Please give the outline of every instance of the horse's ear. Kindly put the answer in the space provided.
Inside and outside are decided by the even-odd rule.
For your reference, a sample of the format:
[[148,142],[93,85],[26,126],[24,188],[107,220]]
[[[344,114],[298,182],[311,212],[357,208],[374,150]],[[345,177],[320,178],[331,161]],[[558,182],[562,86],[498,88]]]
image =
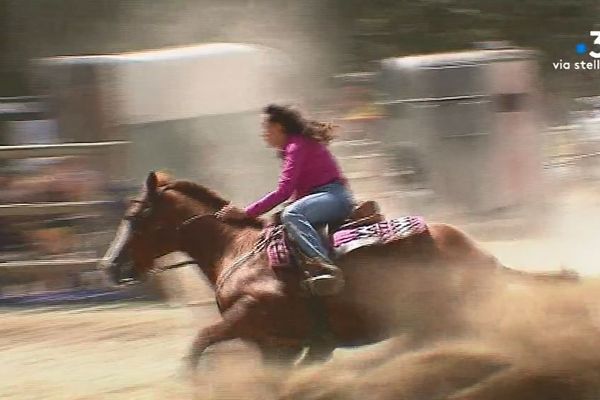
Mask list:
[[158,184],[158,179],[156,173],[153,171],[151,171],[148,176],[146,180],[146,192],[149,197],[153,197],[157,190]]

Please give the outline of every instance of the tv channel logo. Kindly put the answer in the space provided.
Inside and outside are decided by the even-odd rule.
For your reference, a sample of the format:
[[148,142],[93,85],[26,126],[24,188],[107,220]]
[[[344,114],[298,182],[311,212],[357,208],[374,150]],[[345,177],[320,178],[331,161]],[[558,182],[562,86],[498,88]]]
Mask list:
[[[575,51],[576,49],[577,54],[581,55],[588,54],[592,57],[595,58],[600,58],[600,52],[597,52],[592,49],[588,52],[588,45],[585,43],[581,42],[576,45]],[[595,39],[593,43],[595,45],[600,45],[600,31],[590,31],[590,36],[595,37]],[[597,48],[600,49],[600,46]]]

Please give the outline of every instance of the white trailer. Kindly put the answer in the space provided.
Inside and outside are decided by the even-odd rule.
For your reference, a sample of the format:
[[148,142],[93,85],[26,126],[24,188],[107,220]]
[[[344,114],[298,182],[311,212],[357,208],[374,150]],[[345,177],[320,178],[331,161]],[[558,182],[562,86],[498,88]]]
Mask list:
[[482,212],[528,204],[532,200],[539,200],[542,188],[542,127],[540,118],[539,89],[537,71],[536,52],[523,49],[502,49],[470,51],[385,59],[380,63],[379,88],[389,117],[385,131],[386,142],[391,144],[408,143],[421,158],[429,175],[429,184],[443,203],[465,211]]
[[283,88],[290,75],[290,63],[284,55],[272,49],[254,45],[231,43],[211,43],[199,45],[111,55],[54,57],[36,61],[37,76],[56,103],[61,131],[67,140],[123,140],[131,142],[126,164],[117,166],[113,175],[125,172],[123,177],[141,182],[149,170],[166,169],[178,177],[192,179],[218,190],[238,201],[248,201],[266,192],[276,179],[278,167],[273,153],[265,149],[260,136],[260,110],[266,103],[287,100]]

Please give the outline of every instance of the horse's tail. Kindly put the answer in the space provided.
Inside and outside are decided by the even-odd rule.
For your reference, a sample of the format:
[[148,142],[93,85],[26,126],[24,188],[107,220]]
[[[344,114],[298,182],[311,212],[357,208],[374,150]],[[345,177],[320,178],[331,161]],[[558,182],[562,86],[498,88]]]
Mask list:
[[580,282],[580,275],[574,270],[562,267],[560,270],[556,271],[532,272],[515,269],[506,266],[497,261],[497,267],[499,272],[509,277],[519,278],[528,280],[546,282]]

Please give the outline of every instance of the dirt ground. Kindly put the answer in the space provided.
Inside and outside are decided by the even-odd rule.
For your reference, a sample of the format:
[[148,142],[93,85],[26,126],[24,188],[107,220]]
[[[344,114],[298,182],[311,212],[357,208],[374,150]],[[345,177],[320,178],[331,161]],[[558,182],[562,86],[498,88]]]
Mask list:
[[[179,376],[180,359],[184,354],[197,328],[213,319],[216,315],[212,306],[196,307],[170,307],[166,304],[119,304],[79,308],[75,307],[15,308],[0,309],[0,399],[22,400],[29,399],[59,400],[138,399],[207,399],[212,397],[202,386],[192,385]],[[584,275],[600,275],[600,264],[595,253],[600,236],[600,193],[594,188],[585,188],[556,200],[557,206],[542,236],[530,238],[516,237],[483,243],[505,263],[527,269],[550,269],[565,265],[574,268]],[[223,362],[236,364],[241,353],[224,354]],[[186,296],[179,293],[174,296],[174,304]]]
[[189,398],[185,388],[175,378],[179,360],[191,338],[193,331],[193,320],[188,310],[179,308],[127,306],[112,309],[108,306],[95,308],[67,309],[0,310],[0,359],[0,398],[5,399],[166,399]]
[[600,242],[600,185],[596,182],[581,182],[573,187],[554,194],[549,194],[547,210],[544,214],[542,220],[534,234],[523,234],[515,233],[513,237],[504,237],[500,239],[482,241],[482,245],[500,259],[504,264],[525,270],[538,270],[557,269],[563,267],[574,269],[581,275],[591,277],[600,276],[600,265],[597,254],[597,247]]

